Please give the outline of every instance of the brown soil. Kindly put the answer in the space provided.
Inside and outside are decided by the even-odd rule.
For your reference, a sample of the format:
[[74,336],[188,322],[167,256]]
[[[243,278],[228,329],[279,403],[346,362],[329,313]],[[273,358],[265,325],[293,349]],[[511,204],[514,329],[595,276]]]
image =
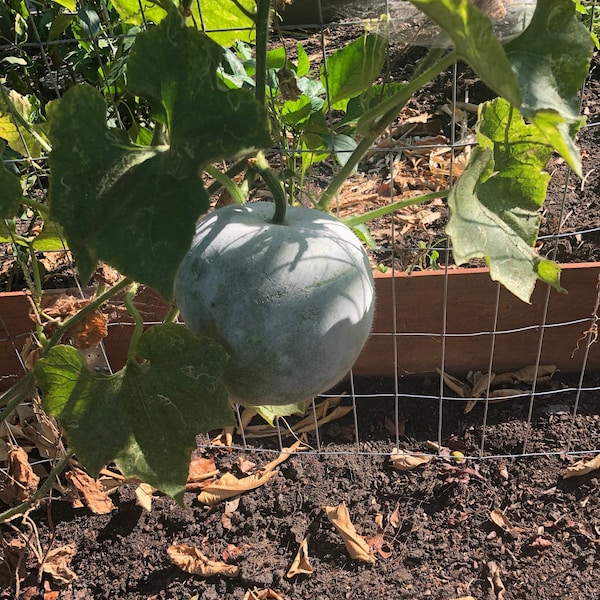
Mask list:
[[[398,413],[392,395],[396,382],[384,380],[355,381],[356,424],[351,414],[308,435],[307,443],[323,452],[308,451],[289,458],[265,486],[241,496],[239,506],[227,521],[222,503],[210,508],[198,503],[196,493],[186,493],[184,509],[167,497],[157,497],[149,513],[136,504],[133,484],[121,486],[112,496],[116,508],[108,515],[97,515],[57,499],[1,528],[3,546],[20,538],[28,543],[16,559],[23,575],[20,599],[170,599],[241,600],[249,590],[276,590],[285,600],[396,599],[518,598],[529,600],[598,598],[600,594],[600,499],[597,472],[564,480],[563,471],[575,461],[564,450],[595,451],[600,437],[599,376],[590,374],[582,384],[589,390],[577,395],[578,380],[563,375],[539,386],[533,404],[527,399],[476,407],[465,416],[463,400],[438,402],[439,382],[430,380],[400,380]],[[600,222],[598,128],[588,128],[580,135],[586,181],[571,176],[564,196],[566,169],[559,159],[553,159],[549,198],[544,210],[542,235],[582,230],[577,236],[558,239],[558,260],[600,261],[600,233],[587,231]],[[322,508],[345,502],[358,533],[382,548],[374,564],[352,560]],[[200,577],[186,574],[171,563],[166,549],[181,542],[195,546],[210,558],[240,566],[236,577]],[[238,474],[237,459],[242,456],[262,466],[278,455],[278,438],[272,437],[241,450],[200,449],[199,455],[213,457],[220,471]],[[439,439],[446,448],[463,452],[469,459],[463,463],[444,456],[408,473],[393,469],[388,455],[396,445],[408,451],[432,452],[428,441]],[[48,575],[40,575],[34,548],[45,551],[73,543],[76,551],[70,565],[78,578],[63,587]],[[401,241],[403,246],[435,243],[443,238],[444,209],[432,229],[412,228]],[[449,78],[434,83],[412,108],[429,112],[448,98]],[[583,106],[590,122],[597,121],[600,92],[597,66],[593,68]],[[286,578],[299,545],[309,532],[308,554],[314,573]],[[383,251],[373,262],[389,261],[391,216],[372,228]],[[0,570],[0,600],[15,598],[15,581]],[[471,102],[486,94],[466,71],[462,78],[471,82]],[[507,517],[503,525],[493,521],[495,510]],[[432,400],[411,398],[416,393]],[[375,523],[381,514],[382,529]],[[514,458],[525,451],[530,456]]]

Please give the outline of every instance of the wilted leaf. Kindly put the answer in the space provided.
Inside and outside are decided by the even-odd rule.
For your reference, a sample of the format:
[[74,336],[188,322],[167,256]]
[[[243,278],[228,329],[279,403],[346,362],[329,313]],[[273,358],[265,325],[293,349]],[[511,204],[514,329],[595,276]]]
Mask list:
[[73,467],[70,471],[65,474],[66,479],[71,482],[83,498],[86,506],[95,514],[107,514],[113,511],[115,507],[110,497],[106,494],[102,485],[96,480],[80,469]]
[[0,500],[9,506],[18,503],[25,502],[31,498],[37,489],[40,479],[33,471],[28,459],[27,453],[20,446],[9,446],[8,453],[8,471],[0,470]]
[[194,457],[190,463],[188,473],[188,483],[195,483],[214,477],[218,474],[218,470],[216,468],[215,463],[213,458]]
[[290,568],[287,573],[286,577],[291,578],[297,575],[304,574],[309,575],[313,573],[313,568],[309,562],[308,547],[309,536],[307,535],[302,541]]
[[585,475],[600,468],[600,454],[591,459],[587,460],[583,459],[578,461],[572,465],[568,467],[562,476],[564,480],[565,479],[572,477]]
[[525,530],[523,529],[512,524],[512,523],[506,516],[503,512],[497,509],[495,509],[490,512],[490,520],[496,525],[503,530],[514,535]]
[[226,501],[224,511],[221,517],[221,522],[225,530],[226,529],[231,529],[233,525],[231,520],[233,515],[237,510],[239,506],[240,500],[239,496],[237,497]]
[[544,381],[551,378],[556,373],[557,369],[556,365],[539,365],[536,370],[536,366],[532,365],[519,370],[501,374],[497,376],[494,382],[496,385],[500,385],[521,383],[530,385],[533,384],[535,379],[538,381]]
[[348,552],[352,559],[370,563],[374,563],[376,558],[365,539],[357,533],[355,528],[350,519],[349,513],[345,503],[341,503],[337,507],[329,506],[325,506],[324,510],[327,516],[341,536]]
[[74,542],[70,544],[50,550],[47,555],[42,567],[42,571],[50,575],[53,579],[55,583],[62,585],[68,585],[78,577],[70,568],[71,561],[76,552],[76,546]]
[[443,372],[438,368],[436,368],[437,373],[442,376],[445,384],[461,398],[466,398],[470,397],[471,393],[471,386],[463,382],[449,374],[445,372]]
[[394,448],[390,456],[390,460],[393,468],[403,471],[411,470],[428,463],[432,460],[433,456],[420,453],[414,453],[406,452],[400,449]]
[[245,474],[247,473],[256,467],[256,463],[249,460],[242,456],[237,458],[237,464],[240,471]]
[[207,557],[195,547],[185,544],[171,545],[167,551],[172,563],[187,573],[204,577],[209,577],[217,575],[221,575],[229,577],[233,577],[237,575],[239,568],[221,561],[213,561]]

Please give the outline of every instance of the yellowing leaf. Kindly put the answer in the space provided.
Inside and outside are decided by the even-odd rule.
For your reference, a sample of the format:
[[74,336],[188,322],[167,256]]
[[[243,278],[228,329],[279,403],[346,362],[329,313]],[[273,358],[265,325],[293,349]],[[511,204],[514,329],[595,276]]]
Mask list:
[[376,558],[365,539],[358,534],[350,519],[349,513],[345,503],[341,503],[337,507],[329,506],[325,506],[324,510],[327,516],[341,536],[351,559],[372,563],[376,562]]
[[56,584],[66,585],[70,584],[73,580],[77,579],[77,575],[71,570],[69,565],[76,551],[76,546],[74,542],[73,543],[50,550],[47,555],[42,567],[42,571],[50,575]]
[[213,561],[207,557],[195,547],[185,544],[171,545],[167,551],[170,559],[177,567],[190,574],[208,577],[219,575],[230,577],[236,576],[239,569],[234,565],[230,565],[221,561]]
[[75,467],[65,474],[66,479],[71,482],[83,498],[85,505],[95,514],[107,514],[113,511],[115,507],[110,497],[106,494],[102,485],[96,480],[95,480],[82,470]]
[[575,463],[566,469],[562,476],[564,479],[577,476],[582,476],[587,474],[595,470],[600,469],[600,453],[593,458],[589,460],[581,460]]
[[300,574],[306,574],[308,575],[313,573],[313,567],[310,565],[308,551],[308,544],[309,536],[306,536],[301,543],[291,566],[286,575],[288,579]]
[[390,456],[390,460],[392,463],[393,468],[403,471],[411,470],[428,463],[432,460],[433,456],[420,453],[414,453],[406,452],[395,447]]

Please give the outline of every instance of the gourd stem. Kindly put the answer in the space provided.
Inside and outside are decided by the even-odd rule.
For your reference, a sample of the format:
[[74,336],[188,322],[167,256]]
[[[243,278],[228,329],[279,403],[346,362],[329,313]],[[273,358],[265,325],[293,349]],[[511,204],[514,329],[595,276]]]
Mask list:
[[138,342],[143,332],[143,320],[138,310],[134,305],[133,300],[138,290],[138,284],[134,283],[127,292],[124,298],[124,302],[127,309],[134,321],[134,331],[129,346],[127,361],[128,365],[135,362],[136,352]]
[[272,193],[275,205],[275,212],[272,221],[275,224],[283,224],[285,220],[287,201],[284,189],[280,180],[275,176],[268,163],[263,153],[259,151],[253,161],[254,165],[259,172],[262,178]]

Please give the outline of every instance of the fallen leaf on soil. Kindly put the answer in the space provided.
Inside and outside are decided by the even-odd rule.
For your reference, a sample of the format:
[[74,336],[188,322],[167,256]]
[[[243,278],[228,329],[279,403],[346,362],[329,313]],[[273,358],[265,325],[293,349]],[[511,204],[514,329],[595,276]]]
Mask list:
[[150,485],[145,483],[140,483],[135,490],[136,501],[136,505],[140,507],[147,512],[151,512],[152,506],[153,494],[157,490]]
[[390,456],[390,460],[393,468],[403,471],[411,470],[428,463],[432,460],[433,456],[420,453],[414,453],[406,452],[400,449],[394,448]]
[[7,471],[0,470],[0,500],[9,506],[18,503],[25,502],[31,498],[37,489],[40,479],[33,471],[28,459],[27,453],[19,446],[9,446],[7,454],[8,466]]
[[582,476],[587,474],[595,470],[600,469],[600,453],[593,458],[589,460],[581,460],[568,467],[562,476],[564,479],[577,476]]
[[399,505],[396,505],[396,506],[389,518],[390,524],[396,529],[400,527],[402,521],[400,516],[399,509]]
[[195,547],[185,544],[171,545],[167,551],[172,563],[187,573],[207,577],[218,575],[230,577],[236,576],[239,569],[237,566],[228,564],[224,562],[211,560],[207,557]]
[[74,542],[49,551],[42,566],[42,571],[51,576],[55,583],[63,585],[68,585],[78,577],[70,568],[70,563],[76,551],[76,546]]
[[23,540],[16,538],[7,543],[2,536],[0,542],[4,556],[3,560],[0,560],[0,589],[9,589],[13,582],[18,579],[19,584],[26,578],[26,560],[22,557],[27,553],[26,544]]
[[279,472],[275,469],[295,452],[299,449],[303,442],[299,439],[294,445],[289,448],[283,449],[279,456],[254,474],[243,478],[239,478],[228,472],[214,482],[205,487],[198,497],[199,502],[206,505],[212,505],[247,491],[258,488],[263,485]]
[[330,506],[325,506],[324,510],[327,516],[342,537],[347,550],[352,559],[372,563],[376,562],[376,558],[365,539],[357,533],[355,528],[350,520],[349,511],[343,502],[336,507]]
[[489,572],[488,580],[490,583],[492,588],[492,592],[497,600],[505,600],[506,589],[500,577],[500,571],[498,565],[493,561],[489,561],[487,565]]
[[377,533],[373,536],[367,539],[367,543],[372,551],[378,553],[382,558],[386,559],[390,557],[392,553],[388,544],[384,538],[384,530],[380,527],[378,527]]
[[237,460],[238,467],[240,471],[244,474],[248,473],[250,471],[256,467],[256,463],[249,460],[242,456],[240,456]]
[[313,573],[313,567],[310,565],[308,551],[308,542],[310,537],[308,534],[303,540],[300,545],[293,562],[286,575],[288,579],[297,575],[304,574],[309,575]]
[[233,434],[236,428],[232,427],[225,427],[220,434],[211,440],[211,445],[216,446],[222,446],[231,447],[233,440]]
[[538,381],[545,381],[551,378],[556,373],[557,369],[556,365],[540,365],[537,369],[537,374],[535,366],[529,366],[519,370],[506,373],[497,376],[495,382],[496,385],[512,384],[519,383],[530,385],[534,383],[534,378]]
[[85,505],[95,514],[107,514],[113,511],[115,507],[110,497],[106,494],[102,485],[80,469],[73,467],[72,470],[65,474],[65,478],[72,483],[83,498]]
[[490,512],[490,520],[496,525],[503,530],[507,532],[512,534],[516,534],[525,531],[525,530],[512,524],[512,522],[508,519],[504,513],[497,509],[495,509]]
[[213,458],[194,457],[191,461],[189,466],[188,479],[187,478],[188,483],[194,483],[214,477],[218,474],[218,472]]
[[539,550],[543,550],[552,546],[553,546],[553,542],[547,539],[540,535],[535,537],[527,546],[530,550],[538,551]]
[[225,508],[223,513],[221,516],[221,520],[222,524],[225,529],[231,529],[233,525],[231,519],[233,515],[237,510],[239,506],[240,498],[238,497],[231,500],[225,501]]
[[256,590],[248,590],[244,596],[242,600],[284,600],[284,598],[278,593],[270,589],[264,589],[260,590],[254,589]]

